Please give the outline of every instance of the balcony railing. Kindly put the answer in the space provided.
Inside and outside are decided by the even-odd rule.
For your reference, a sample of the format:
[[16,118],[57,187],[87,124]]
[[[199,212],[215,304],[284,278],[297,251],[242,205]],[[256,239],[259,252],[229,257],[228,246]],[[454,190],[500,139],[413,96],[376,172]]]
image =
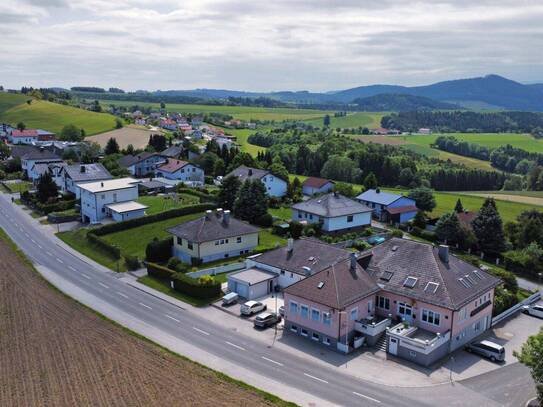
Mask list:
[[355,330],[367,336],[373,337],[378,335],[384,332],[391,324],[391,320],[389,318],[385,318],[381,320],[362,319],[364,320],[355,321]]
[[431,353],[433,351],[450,340],[450,331],[443,333],[433,333],[414,326],[407,326],[401,323],[392,327],[387,330],[387,335],[396,337],[399,341],[399,346],[415,351],[427,354]]

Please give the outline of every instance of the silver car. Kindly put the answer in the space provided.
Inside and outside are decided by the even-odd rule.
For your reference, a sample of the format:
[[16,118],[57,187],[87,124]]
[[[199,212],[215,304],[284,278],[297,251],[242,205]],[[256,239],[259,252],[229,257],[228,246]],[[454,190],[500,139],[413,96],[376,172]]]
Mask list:
[[502,346],[493,342],[485,340],[480,341],[469,344],[465,347],[465,350],[471,353],[475,353],[480,355],[489,359],[493,362],[500,362],[505,360],[505,348]]
[[522,310],[524,313],[533,316],[540,318],[543,318],[543,305],[539,304],[535,304],[535,305],[524,306]]
[[243,304],[242,304],[240,308],[240,312],[242,315],[249,316],[265,310],[268,309],[266,305],[260,302],[254,301],[248,301]]

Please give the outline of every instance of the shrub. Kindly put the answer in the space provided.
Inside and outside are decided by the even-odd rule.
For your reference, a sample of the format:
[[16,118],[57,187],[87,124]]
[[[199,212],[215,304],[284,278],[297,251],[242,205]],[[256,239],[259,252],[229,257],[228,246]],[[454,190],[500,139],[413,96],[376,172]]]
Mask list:
[[110,255],[115,259],[120,259],[121,257],[120,249],[118,247],[111,244],[98,236],[92,232],[87,232],[87,239],[92,243],[99,247],[102,250],[106,252]]
[[140,263],[137,257],[138,256],[126,255],[124,256],[126,267],[127,265],[128,270],[134,271],[132,270],[138,270],[140,267]]
[[147,261],[152,262],[164,262],[168,260],[171,256],[173,243],[173,237],[171,237],[161,240],[156,238],[147,245],[146,250],[146,257]]
[[267,228],[272,226],[273,224],[273,218],[271,214],[267,213],[266,213],[256,219],[256,224],[262,227],[263,227]]
[[148,264],[147,262],[147,271],[149,276],[160,279],[170,279],[174,276],[174,272],[168,268],[159,265],[154,263],[149,262]]
[[363,232],[363,236],[364,236],[368,237],[373,235],[374,233],[373,229],[370,227],[366,228]]
[[213,284],[215,281],[214,277],[210,275],[203,275],[198,278],[198,283],[199,281],[200,285],[206,285]]
[[300,238],[300,237],[302,234],[304,226],[299,222],[295,221],[291,221],[290,224],[290,233],[292,238],[296,239]]
[[187,266],[178,258],[176,257],[172,257],[168,260],[167,267],[171,270],[176,272],[185,273],[189,270],[188,269]]
[[207,280],[195,279],[180,273],[173,274],[174,289],[180,292],[193,297],[203,299],[209,299],[219,297],[221,294],[221,284],[217,282],[211,276],[211,281]]
[[355,241],[352,246],[354,248],[359,251],[363,251],[368,249],[372,247],[368,242],[361,240],[359,241]]
[[403,236],[403,231],[397,229],[393,229],[395,230],[392,230],[391,236],[394,237],[402,238]]
[[69,209],[73,209],[78,200],[61,200],[54,203],[47,203],[45,204],[38,202],[35,203],[36,209],[42,213],[46,215],[53,212],[60,212],[65,211]]
[[213,185],[214,181],[214,178],[211,176],[205,176],[204,179],[204,183],[209,185]]
[[281,204],[281,199],[277,197],[270,197],[268,201],[268,206],[271,208],[277,209],[280,208]]
[[200,199],[200,203],[202,204],[207,203],[211,203],[216,204],[217,202],[217,197],[208,193],[208,191],[204,189],[200,190],[193,189],[182,187],[178,187],[177,190],[178,193],[182,193],[198,197]]

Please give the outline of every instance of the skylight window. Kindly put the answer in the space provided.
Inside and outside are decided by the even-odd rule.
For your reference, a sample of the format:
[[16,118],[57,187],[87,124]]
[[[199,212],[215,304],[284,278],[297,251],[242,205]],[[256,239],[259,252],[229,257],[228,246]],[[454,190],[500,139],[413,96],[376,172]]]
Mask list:
[[407,277],[403,284],[405,287],[412,288],[415,286],[418,280],[417,278],[410,276],[408,277]]
[[390,249],[394,252],[397,251],[398,247],[399,246],[395,245]]
[[474,278],[468,274],[467,274],[463,277],[471,284],[476,284],[476,282]]
[[439,283],[432,282],[428,282],[424,290],[425,291],[431,293],[436,293],[437,290],[439,286]]
[[469,288],[472,286],[469,283],[469,282],[462,278],[459,278],[458,280],[465,288]]
[[484,278],[482,274],[477,270],[473,270],[472,272],[474,276],[478,278],[480,280],[482,280]]
[[325,283],[321,281],[322,282],[317,283],[319,284],[317,285],[318,289],[322,289],[324,287]]
[[390,280],[393,275],[393,273],[389,271],[385,271],[380,277],[380,279],[386,281],[390,281]]
[[315,257],[313,256],[309,257],[308,260],[309,262],[313,262],[315,259]]

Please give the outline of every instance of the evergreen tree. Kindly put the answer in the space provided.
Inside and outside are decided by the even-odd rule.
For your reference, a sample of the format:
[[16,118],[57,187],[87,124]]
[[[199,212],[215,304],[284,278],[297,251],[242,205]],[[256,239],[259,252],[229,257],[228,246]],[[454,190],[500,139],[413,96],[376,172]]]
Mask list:
[[38,181],[37,188],[37,194],[38,200],[42,203],[47,202],[50,198],[54,198],[58,196],[58,187],[52,178],[50,172],[46,172],[40,176]]
[[377,188],[378,184],[377,178],[373,172],[370,172],[364,179],[363,184],[366,189],[373,189]]
[[464,212],[464,209],[461,201],[460,198],[458,198],[453,212],[460,213]]
[[451,244],[459,243],[462,239],[462,231],[459,220],[455,212],[451,212],[443,215],[438,221],[436,225],[435,233],[439,240]]
[[289,174],[283,163],[278,155],[276,155],[273,159],[273,161],[269,169],[272,174],[278,177],[287,182],[288,182],[289,178],[288,176]]
[[323,119],[323,124],[325,127],[329,127],[330,125],[331,119],[330,121],[330,116],[327,114],[326,114]]
[[251,223],[255,223],[259,218],[267,213],[268,205],[268,199],[266,193],[266,189],[263,183],[259,180],[248,180],[243,183],[240,189],[236,200],[234,204],[234,215],[238,218],[248,221]]
[[414,218],[413,219],[413,226],[421,229],[425,229],[427,220],[425,215],[423,211],[419,210],[418,210]]
[[114,137],[111,137],[108,141],[104,150],[105,155],[118,154],[120,151],[119,145]]
[[293,181],[288,184],[287,191],[287,196],[294,202],[300,202],[302,199],[303,194],[302,191],[302,185],[297,176]]
[[428,188],[423,187],[419,187],[411,190],[410,189],[408,197],[411,199],[415,200],[417,208],[425,212],[431,212],[435,208],[436,204],[433,194],[432,190]]
[[224,179],[220,188],[218,196],[218,206],[226,210],[232,210],[234,206],[235,201],[241,186],[241,182],[238,177],[234,176],[229,176]]
[[222,176],[224,175],[225,169],[225,164],[223,160],[223,159],[220,158],[216,160],[214,164],[214,168],[213,172],[215,177]]
[[505,241],[502,220],[498,212],[493,198],[487,198],[485,201],[478,214],[472,223],[474,233],[476,237],[479,248],[486,254],[493,255],[497,255],[505,250]]

